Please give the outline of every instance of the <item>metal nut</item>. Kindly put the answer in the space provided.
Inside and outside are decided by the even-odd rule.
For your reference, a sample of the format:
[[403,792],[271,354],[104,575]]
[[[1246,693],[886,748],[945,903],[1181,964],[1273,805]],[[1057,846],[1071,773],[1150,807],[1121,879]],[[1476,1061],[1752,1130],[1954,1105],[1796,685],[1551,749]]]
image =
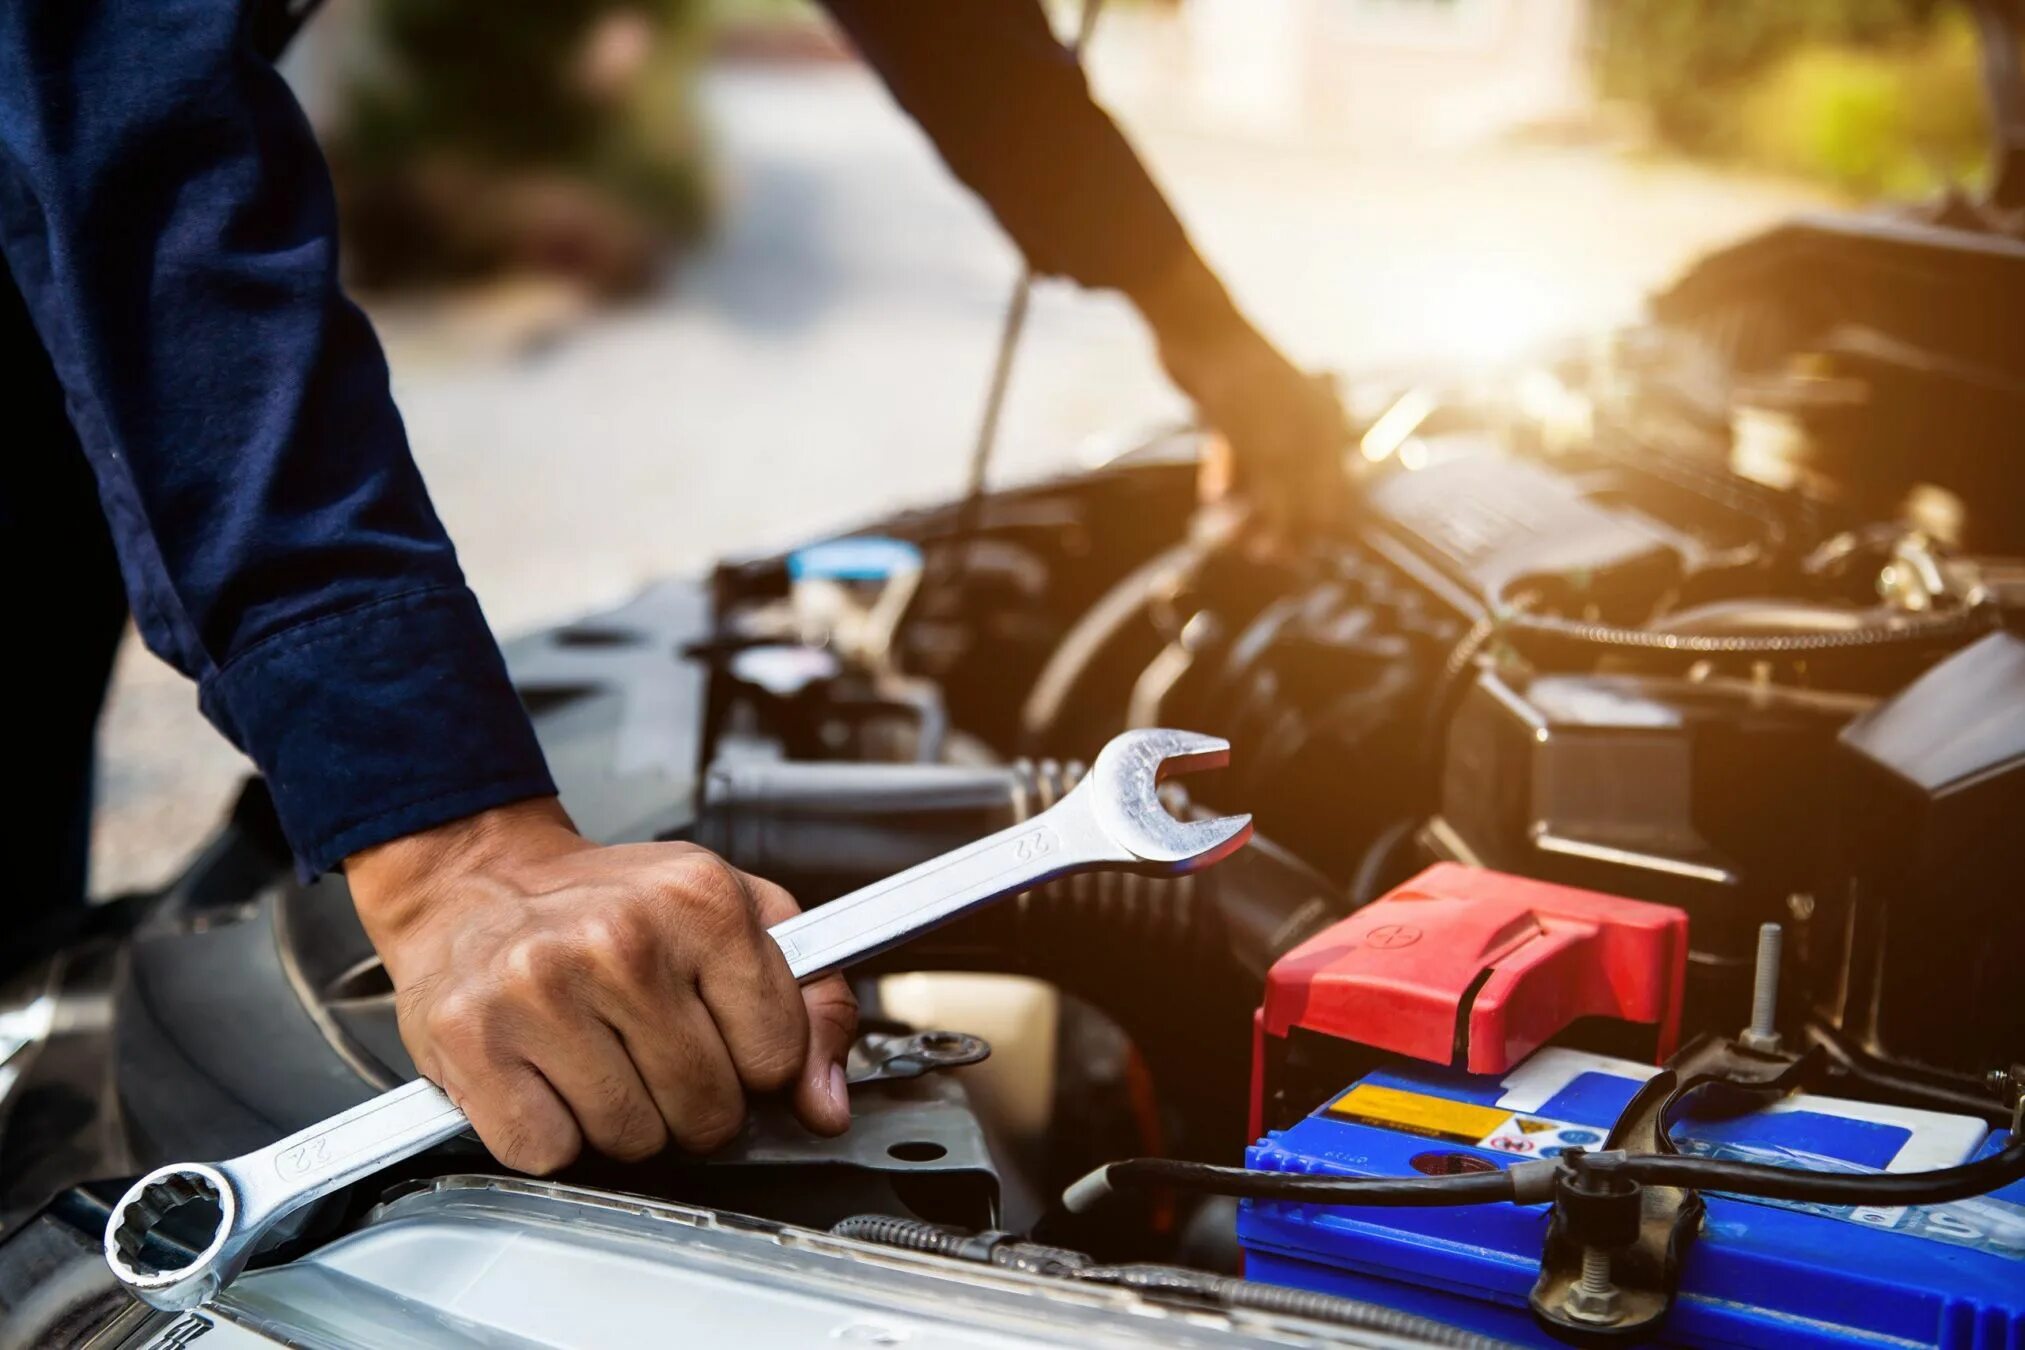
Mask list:
[[1615,1287],[1600,1293],[1584,1290],[1579,1282],[1570,1288],[1564,1300],[1564,1310],[1573,1319],[1597,1325],[1610,1325],[1620,1320],[1622,1313],[1620,1296]]
[[1610,1325],[1621,1319],[1622,1304],[1619,1292],[1611,1277],[1609,1253],[1600,1247],[1589,1247],[1583,1250],[1581,1273],[1570,1287],[1563,1301],[1564,1310],[1571,1319],[1594,1325]]

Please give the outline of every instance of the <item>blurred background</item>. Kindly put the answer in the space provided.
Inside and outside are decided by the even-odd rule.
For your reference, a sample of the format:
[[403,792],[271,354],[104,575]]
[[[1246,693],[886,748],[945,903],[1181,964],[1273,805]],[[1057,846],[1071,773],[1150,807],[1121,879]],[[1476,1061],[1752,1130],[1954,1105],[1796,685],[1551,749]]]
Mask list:
[[[1019,258],[812,6],[778,0],[329,0],[296,42],[284,66],[324,140],[339,186],[351,284],[382,331],[417,457],[494,627],[505,635],[613,603],[656,577],[960,490]],[[1922,196],[1981,174],[1989,145],[1967,12],[1920,0],[1110,0],[1087,58],[1091,79],[1242,304],[1300,363],[1333,370],[1492,360],[1545,338],[1614,323],[1697,253],[1812,205]],[[102,895],[161,882],[218,819],[245,765],[197,714],[193,689],[128,639],[105,726],[93,891]],[[1043,282],[1018,357],[994,470],[999,482],[1063,468],[1185,414],[1123,301]],[[1056,7],[1058,32],[1075,28],[1074,3]]]

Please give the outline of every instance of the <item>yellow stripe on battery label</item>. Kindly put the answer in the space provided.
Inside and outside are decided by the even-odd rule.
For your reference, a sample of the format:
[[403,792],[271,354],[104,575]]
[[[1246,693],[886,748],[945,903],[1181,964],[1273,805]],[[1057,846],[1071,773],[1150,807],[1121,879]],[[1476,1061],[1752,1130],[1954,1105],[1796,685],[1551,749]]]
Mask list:
[[1328,1106],[1327,1113],[1356,1123],[1378,1126],[1420,1136],[1474,1145],[1496,1133],[1514,1118],[1510,1111],[1372,1084],[1361,1084],[1351,1087]]

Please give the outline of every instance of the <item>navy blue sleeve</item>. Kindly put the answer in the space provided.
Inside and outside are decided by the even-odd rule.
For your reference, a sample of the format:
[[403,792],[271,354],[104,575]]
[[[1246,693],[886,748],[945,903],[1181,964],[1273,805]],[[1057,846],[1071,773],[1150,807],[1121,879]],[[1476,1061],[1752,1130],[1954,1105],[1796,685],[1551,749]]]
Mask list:
[[1038,0],[822,0],[823,6],[879,75],[902,108],[922,127],[954,174],[981,197],[1036,272],[1067,277],[1089,287],[1117,289],[1137,299],[1171,269],[1197,260],[1184,229],[1131,146],[1091,95],[1079,63],[1055,37]]
[[[493,806],[554,791],[539,748],[408,450],[375,335],[337,286],[334,209],[327,172],[306,122],[282,80],[251,48],[245,5],[232,0],[6,0],[0,7],[0,247],[64,389],[68,414],[91,461],[141,633],[153,650],[199,683],[201,708],[262,770],[303,869],[327,870],[352,851]],[[14,585],[59,584],[65,561],[52,557],[49,578],[10,578]]]

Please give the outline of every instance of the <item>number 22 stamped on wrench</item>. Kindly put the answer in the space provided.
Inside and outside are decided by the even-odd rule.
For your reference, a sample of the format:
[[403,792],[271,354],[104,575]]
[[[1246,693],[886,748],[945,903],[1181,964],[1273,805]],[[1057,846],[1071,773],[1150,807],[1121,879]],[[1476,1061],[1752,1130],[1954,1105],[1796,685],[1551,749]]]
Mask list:
[[[1251,833],[1250,816],[1181,821],[1168,814],[1157,794],[1161,779],[1227,763],[1229,743],[1217,738],[1173,730],[1127,731],[1106,744],[1086,777],[1053,807],[1029,820],[782,922],[769,930],[798,980],[807,981],[891,948],[983,905],[1073,873],[1111,869],[1170,876],[1211,866],[1244,845]],[[114,1274],[137,1296],[160,1309],[179,1310],[202,1304],[238,1275],[275,1221],[310,1202],[467,1130],[465,1116],[432,1082],[416,1080],[253,1153],[218,1163],[171,1164],[137,1180],[110,1214],[104,1240],[105,1256]],[[172,1212],[207,1212],[208,1230],[195,1235],[195,1257],[151,1237]]]

